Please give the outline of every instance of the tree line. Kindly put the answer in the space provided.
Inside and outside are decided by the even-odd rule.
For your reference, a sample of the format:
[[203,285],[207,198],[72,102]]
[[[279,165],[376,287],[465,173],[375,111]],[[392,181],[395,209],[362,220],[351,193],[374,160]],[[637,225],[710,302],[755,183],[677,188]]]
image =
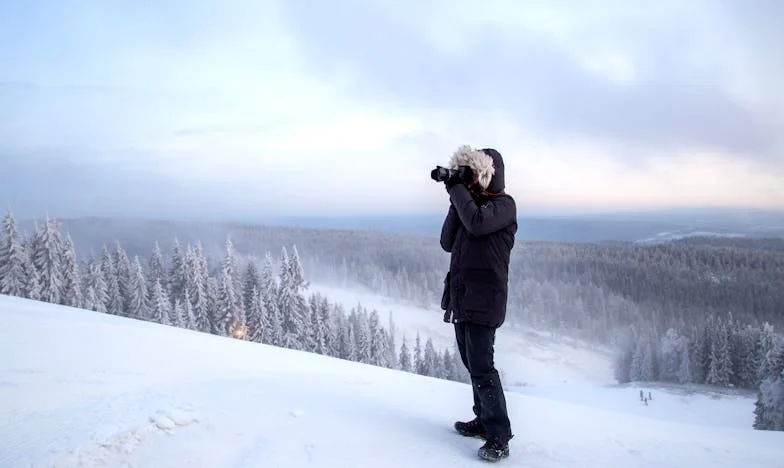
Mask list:
[[5,215],[0,243],[0,294],[15,296],[188,329],[200,332],[298,350],[455,381],[468,382],[469,378],[456,351],[448,349],[437,350],[430,338],[423,342],[419,335],[410,343],[404,335],[399,348],[396,344],[396,328],[391,315],[387,326],[381,323],[378,312],[358,304],[347,311],[343,304],[333,303],[318,293],[307,294],[308,285],[296,246],[282,248],[276,265],[269,251],[262,258],[247,255],[241,261],[230,238],[226,240],[224,255],[211,267],[199,241],[182,246],[176,237],[167,256],[155,241],[148,258],[128,254],[118,240],[111,249],[104,244],[99,255],[89,255],[79,261],[70,234],[61,232],[59,223],[47,217],[29,236],[18,229],[10,209]]

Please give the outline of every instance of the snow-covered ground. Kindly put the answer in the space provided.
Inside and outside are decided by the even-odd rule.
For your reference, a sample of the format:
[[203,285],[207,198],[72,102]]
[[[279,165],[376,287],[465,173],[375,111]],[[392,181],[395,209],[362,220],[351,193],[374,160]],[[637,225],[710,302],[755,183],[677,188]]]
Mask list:
[[[404,467],[462,467],[483,465],[475,455],[481,441],[459,437],[452,430],[452,421],[470,416],[470,386],[346,361],[17,298],[0,296],[0,467],[136,466],[141,467]],[[780,467],[784,458],[784,433],[754,431],[748,426],[720,425],[696,417],[685,423],[675,394],[666,397],[654,389],[654,401],[647,407],[639,405],[637,388],[611,388],[586,381],[557,386],[510,388],[507,403],[516,436],[511,443],[512,456],[501,464],[522,467]],[[705,399],[693,408],[694,413],[719,414],[749,399]]]

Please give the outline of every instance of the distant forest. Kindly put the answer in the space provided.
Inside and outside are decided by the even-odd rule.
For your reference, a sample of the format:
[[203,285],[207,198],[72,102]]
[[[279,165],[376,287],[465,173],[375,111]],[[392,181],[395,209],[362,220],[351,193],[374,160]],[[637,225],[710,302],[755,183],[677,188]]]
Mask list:
[[[757,428],[775,428],[771,399],[777,385],[784,385],[784,345],[779,331],[784,325],[784,239],[695,237],[661,243],[607,242],[600,243],[518,242],[512,253],[508,327],[528,326],[578,338],[617,349],[616,376],[619,381],[662,381],[757,389],[760,393]],[[437,238],[354,231],[228,224],[159,222],[90,219],[62,221],[63,227],[85,248],[99,251],[100,247],[120,240],[131,255],[148,256],[153,243],[176,238],[192,243],[204,241],[204,250],[214,258],[213,269],[219,268],[227,238],[245,259],[264,258],[265,253],[290,245],[298,246],[303,267],[312,281],[346,287],[362,287],[400,301],[433,308],[435,321],[449,256],[440,249]]]

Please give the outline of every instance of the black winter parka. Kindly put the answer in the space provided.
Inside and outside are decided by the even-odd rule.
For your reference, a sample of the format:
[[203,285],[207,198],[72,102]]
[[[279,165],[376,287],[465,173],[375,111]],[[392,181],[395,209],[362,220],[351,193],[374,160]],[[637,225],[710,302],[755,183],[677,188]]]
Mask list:
[[442,302],[445,322],[468,322],[498,328],[505,322],[508,293],[508,275],[511,251],[514,246],[517,229],[516,205],[513,197],[503,192],[496,195],[479,196],[475,199],[464,184],[458,184],[448,189],[451,204],[442,227],[440,242],[442,249],[451,253],[450,268],[445,280],[445,286]]

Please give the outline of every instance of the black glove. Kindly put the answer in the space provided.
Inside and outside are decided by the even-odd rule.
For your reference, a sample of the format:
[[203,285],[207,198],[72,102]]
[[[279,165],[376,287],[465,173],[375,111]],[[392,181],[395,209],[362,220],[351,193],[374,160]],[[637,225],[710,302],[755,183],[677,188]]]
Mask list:
[[451,189],[453,187],[458,184],[463,184],[468,187],[473,182],[474,174],[472,169],[468,166],[460,166],[456,172],[451,175],[451,177],[446,180],[445,183],[447,190]]
[[455,172],[444,182],[447,190],[449,190],[453,187],[458,184],[464,183],[464,181],[459,173]]

